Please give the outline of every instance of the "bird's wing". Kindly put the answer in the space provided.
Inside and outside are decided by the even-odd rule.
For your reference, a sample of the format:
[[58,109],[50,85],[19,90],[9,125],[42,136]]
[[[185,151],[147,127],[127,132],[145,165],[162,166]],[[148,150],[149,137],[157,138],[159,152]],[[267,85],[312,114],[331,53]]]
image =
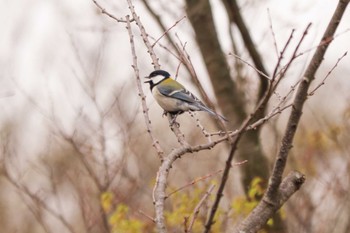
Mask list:
[[[158,85],[157,87],[160,93],[165,96],[172,98],[179,99],[188,103],[193,106],[195,106],[200,109],[195,109],[198,110],[203,110],[208,112],[213,115],[218,116],[223,119],[223,120],[228,121],[224,116],[218,115],[212,110],[206,106],[194,95],[190,92],[184,88],[184,86],[177,82],[175,83],[171,83],[171,85]],[[163,81],[166,82],[167,80]]]
[[192,93],[185,89],[181,89],[183,90],[175,91],[174,92],[169,94],[169,96],[178,99],[180,99],[187,102],[192,103],[197,103],[201,105],[202,105],[202,102],[195,96]]
[[182,86],[166,86],[160,85],[159,84],[158,89],[160,92],[162,94],[169,97],[179,99],[185,101],[189,103],[201,103],[201,101],[195,96],[190,92],[187,90],[180,84]]

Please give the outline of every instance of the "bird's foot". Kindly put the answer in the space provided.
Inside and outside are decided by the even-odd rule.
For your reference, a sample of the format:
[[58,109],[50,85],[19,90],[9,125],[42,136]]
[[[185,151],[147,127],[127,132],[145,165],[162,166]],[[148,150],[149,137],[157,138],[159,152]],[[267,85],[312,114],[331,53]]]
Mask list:
[[176,120],[176,119],[179,114],[170,114],[171,119],[170,122],[170,126],[174,126],[178,128],[180,125]]
[[168,112],[164,110],[162,116],[162,117],[166,117],[168,113]]

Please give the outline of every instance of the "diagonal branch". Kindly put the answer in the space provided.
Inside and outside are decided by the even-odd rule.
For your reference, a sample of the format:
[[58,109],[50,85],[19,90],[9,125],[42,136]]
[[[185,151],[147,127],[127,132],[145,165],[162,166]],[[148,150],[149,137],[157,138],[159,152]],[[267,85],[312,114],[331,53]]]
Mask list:
[[267,221],[288,199],[294,192],[298,190],[305,180],[305,177],[301,174],[297,172],[291,173],[282,181],[282,177],[286,164],[289,150],[292,148],[293,139],[301,117],[303,107],[308,95],[308,90],[311,83],[314,80],[316,72],[321,64],[327,49],[341,20],[346,8],[349,3],[349,0],[340,0],[335,11],[319,44],[320,44],[312,58],[306,70],[303,78],[299,86],[293,103],[293,107],[289,118],[284,136],[282,140],[282,144],[279,151],[274,165],[273,170],[267,190],[262,200],[258,205],[238,227],[234,232],[257,232]]
[[[282,180],[282,175],[285,168],[289,150],[291,149],[295,133],[299,123],[302,114],[302,110],[308,94],[308,90],[311,83],[314,80],[316,72],[321,64],[324,58],[327,49],[340,22],[349,0],[340,0],[332,18],[320,42],[321,46],[318,47],[313,56],[306,70],[303,78],[298,88],[293,104],[293,108],[289,118],[284,136],[282,140],[282,144],[275,163],[266,196],[272,200],[276,197],[278,188]],[[323,42],[328,41],[328,44]]]
[[252,38],[251,37],[248,29],[241,14],[240,9],[238,5],[236,0],[223,0],[225,6],[229,16],[231,22],[235,23],[240,32],[245,45],[255,65],[255,67],[264,74],[258,73],[261,83],[259,93],[259,99],[262,98],[269,84],[268,80],[266,80],[265,75],[270,76],[269,75],[264,65],[261,57],[255,46]]
[[127,0],[130,12],[132,13],[133,18],[135,21],[137,26],[139,27],[144,43],[146,46],[148,50],[148,54],[149,53],[152,60],[152,65],[153,65],[155,69],[160,69],[159,59],[157,57],[150,42],[148,38],[148,34],[147,34],[145,29],[141,21],[139,16],[137,14],[131,0]]
[[[99,4],[96,0],[92,0],[95,5],[100,9],[102,14],[104,14],[117,21],[118,22],[122,23],[126,23],[127,21],[123,19],[118,18],[111,13],[109,12]],[[135,19],[130,19],[130,22],[133,22],[134,20]]]

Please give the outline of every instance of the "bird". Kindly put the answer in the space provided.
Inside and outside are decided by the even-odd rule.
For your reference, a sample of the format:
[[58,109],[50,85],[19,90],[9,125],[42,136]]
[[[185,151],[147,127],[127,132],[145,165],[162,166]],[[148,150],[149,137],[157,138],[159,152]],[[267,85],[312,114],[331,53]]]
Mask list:
[[226,118],[216,113],[208,107],[199,99],[193,94],[189,91],[180,83],[173,79],[170,74],[166,71],[162,70],[155,70],[144,78],[150,79],[144,82],[149,83],[151,91],[155,99],[160,106],[164,111],[165,115],[169,113],[174,116],[173,121],[174,122],[177,116],[187,111],[204,111],[216,117],[218,117],[225,121],[229,121]]

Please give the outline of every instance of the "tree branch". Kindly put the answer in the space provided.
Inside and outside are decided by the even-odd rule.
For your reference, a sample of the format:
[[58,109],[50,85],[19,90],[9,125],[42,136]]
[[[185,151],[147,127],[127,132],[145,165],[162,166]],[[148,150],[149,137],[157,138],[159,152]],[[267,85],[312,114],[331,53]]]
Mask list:
[[[117,17],[110,13],[104,8],[95,0],[92,0],[95,5],[100,9],[102,14],[104,14],[117,21],[118,22],[126,23],[127,21],[123,19],[120,18],[119,20]],[[134,21],[134,19],[130,19],[130,22]]]
[[[229,16],[230,16],[230,21],[236,24],[240,32],[245,45],[254,63],[257,70],[261,71],[261,73],[259,72],[258,74],[260,78],[261,83],[259,93],[259,99],[262,98],[269,84],[268,80],[266,80],[265,76],[269,76],[269,75],[263,63],[259,53],[257,50],[251,37],[248,29],[241,15],[240,10],[237,4],[236,0],[225,0],[223,1]],[[266,75],[261,75],[264,74]]]
[[146,97],[143,91],[140,78],[138,66],[136,53],[131,26],[129,16],[126,16],[128,34],[129,34],[131,50],[132,55],[133,59],[133,63],[132,67],[133,67],[136,78],[137,88],[138,88],[139,96],[141,99],[143,113],[147,130],[150,136],[153,143],[153,145],[157,151],[159,158],[162,162],[164,153],[163,150],[160,145],[158,140],[153,134],[152,130],[151,123],[148,113],[148,108],[146,102]]
[[259,204],[238,227],[234,232],[255,232],[260,229],[267,221],[284,203],[296,191],[297,191],[304,182],[305,178],[301,173],[297,172],[290,173],[282,182],[282,177],[287,161],[289,151],[292,147],[293,140],[302,114],[303,107],[308,95],[308,89],[312,81],[314,80],[316,72],[321,64],[327,49],[341,20],[349,1],[350,0],[340,0],[335,11],[321,40],[320,45],[315,52],[306,70],[303,78],[298,88],[293,104],[293,108],[290,115],[280,149],[276,158],[273,170],[267,190],[262,200]]
[[[285,168],[289,150],[291,149],[295,133],[299,123],[302,114],[302,110],[308,94],[308,89],[311,83],[315,79],[315,74],[322,62],[327,49],[340,22],[349,0],[340,0],[332,18],[320,42],[320,46],[316,50],[306,70],[303,78],[298,88],[293,104],[293,108],[289,118],[284,136],[282,140],[282,144],[276,159],[269,185],[267,192],[267,197],[272,200],[276,197],[278,188],[282,180],[282,175]],[[329,41],[328,43],[324,43],[325,41]]]
[[131,0],[127,0],[128,5],[131,12],[134,20],[135,20],[137,26],[139,27],[144,43],[148,50],[148,54],[149,53],[152,60],[152,64],[154,67],[154,69],[160,69],[159,59],[157,57],[150,42],[148,38],[148,34],[147,34],[145,29],[141,21],[139,16],[137,15],[134,7]]
[[294,172],[289,173],[286,178],[285,177],[278,189],[278,193],[279,195],[277,199],[272,203],[264,198],[260,201],[258,205],[240,225],[234,232],[240,233],[242,232],[247,233],[251,233],[256,232],[262,228],[266,223],[268,219],[272,217],[275,212],[280,209],[285,202],[298,190],[305,181],[304,175],[296,171],[292,171]]

